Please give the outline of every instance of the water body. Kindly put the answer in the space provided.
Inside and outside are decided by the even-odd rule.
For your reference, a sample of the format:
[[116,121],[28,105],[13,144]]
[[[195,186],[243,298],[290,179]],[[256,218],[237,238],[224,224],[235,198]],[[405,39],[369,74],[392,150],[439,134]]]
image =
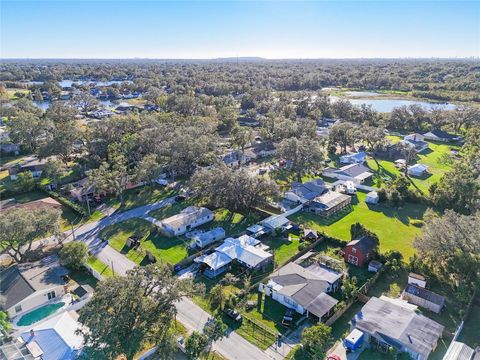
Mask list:
[[446,110],[452,110],[456,108],[456,105],[448,103],[433,103],[425,101],[421,101],[402,99],[384,99],[378,98],[368,99],[355,99],[341,98],[337,96],[331,96],[330,98],[332,102],[338,101],[340,99],[348,100],[351,104],[356,106],[365,105],[370,106],[376,111],[386,113],[391,112],[394,108],[404,106],[417,105],[421,106],[427,110],[439,109]]
[[[34,101],[33,104],[44,111],[48,109],[50,107],[51,103],[52,102],[46,101]],[[109,100],[100,100],[99,103],[103,106],[107,108],[109,108],[116,107],[117,105],[111,101]]]
[[447,103],[433,103],[422,101],[409,100],[393,99],[351,99],[350,102],[354,105],[359,106],[363,104],[372,106],[373,110],[380,112],[391,112],[394,108],[403,106],[418,105],[428,110],[440,109],[445,110],[452,110],[456,108],[456,105]]
[[376,92],[360,91],[348,91],[344,93],[346,96],[355,97],[372,97],[380,95],[380,94]]
[[119,81],[120,80],[104,81],[77,81],[65,79],[58,82],[59,86],[63,88],[67,88],[72,87],[73,84],[80,85],[89,84],[93,84],[96,86],[110,86],[114,84],[131,83],[133,82],[129,80],[125,80]]

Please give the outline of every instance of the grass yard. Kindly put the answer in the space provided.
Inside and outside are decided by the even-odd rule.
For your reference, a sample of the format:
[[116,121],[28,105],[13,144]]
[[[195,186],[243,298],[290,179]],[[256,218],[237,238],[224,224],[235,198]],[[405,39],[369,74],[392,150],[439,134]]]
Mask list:
[[110,197],[106,199],[105,203],[110,206],[121,211],[123,211],[148,204],[154,203],[175,195],[175,190],[169,189],[155,185],[150,186],[145,186],[133,189],[127,190],[124,195],[125,204],[122,206],[119,198],[115,196]]
[[[424,178],[419,178],[411,177],[416,186],[426,194],[428,194],[428,190],[431,185],[438,182],[445,173],[451,169],[453,160],[450,155],[450,150],[459,150],[460,146],[453,144],[438,143],[429,141],[429,149],[419,154],[419,158],[417,162],[429,166],[429,176]],[[376,181],[376,185],[378,186],[382,185],[385,179],[389,178],[393,179],[400,174],[400,170],[395,167],[393,162],[384,160],[380,160],[380,170],[374,160],[371,159],[367,161],[369,167],[373,170],[377,172]],[[393,136],[388,137],[394,142],[398,142],[401,138]]]
[[[258,293],[256,297],[257,301],[257,307],[250,311],[244,313],[244,316],[257,321],[261,323],[275,333],[285,333],[289,328],[282,326],[281,323],[287,309],[285,306],[272,299],[270,296],[265,296],[261,293]],[[295,313],[294,321],[298,321],[299,317],[297,313]]]
[[470,346],[470,347],[475,348],[480,345],[480,303],[477,298],[477,304],[473,304],[469,314],[464,324],[464,327],[459,337],[459,341],[463,342]]
[[[159,261],[163,261],[172,265],[177,263],[188,256],[188,248],[181,238],[167,238],[155,232],[152,224],[142,219],[131,219],[109,226],[101,231],[100,236],[108,239],[111,247],[124,254],[131,260],[137,264],[142,265],[147,264],[146,255],[146,251],[150,251]],[[127,239],[135,234],[141,234],[141,244],[139,249],[129,249],[125,246]]]
[[227,236],[234,236],[238,235],[244,231],[248,227],[256,223],[265,217],[265,216],[256,211],[251,212],[245,216],[245,215],[238,213],[233,213],[228,210],[224,209],[219,209],[214,211],[215,215],[214,221],[211,222],[199,227],[199,229],[208,230],[218,227],[222,227],[225,231]]
[[96,288],[98,281],[98,280],[91,275],[85,268],[83,268],[79,270],[70,270],[68,276],[79,285],[89,285],[93,288]]
[[358,191],[356,196],[352,201],[352,210],[344,215],[325,220],[312,213],[300,212],[289,218],[293,221],[302,224],[315,230],[324,232],[329,235],[346,241],[350,241],[350,226],[356,222],[360,222],[368,229],[376,233],[380,240],[380,251],[397,250],[401,252],[406,260],[415,253],[411,245],[415,235],[419,234],[422,230],[409,223],[411,219],[423,219],[423,215],[426,210],[426,206],[419,204],[405,204],[402,208],[396,209],[382,204],[376,205],[370,205],[365,203],[366,194]]
[[284,237],[271,237],[261,240],[265,245],[269,246],[274,253],[275,266],[279,267],[285,264],[291,257],[297,253],[300,244],[300,240],[299,236],[291,233]]
[[150,212],[149,215],[159,220],[161,220],[170,217],[179,213],[183,210],[189,206],[193,205],[191,201],[187,199],[187,200],[182,201],[171,204],[156,210]]
[[95,270],[101,275],[104,277],[110,277],[114,275],[114,274],[111,268],[95,257],[90,255],[86,262],[86,264],[90,266]]

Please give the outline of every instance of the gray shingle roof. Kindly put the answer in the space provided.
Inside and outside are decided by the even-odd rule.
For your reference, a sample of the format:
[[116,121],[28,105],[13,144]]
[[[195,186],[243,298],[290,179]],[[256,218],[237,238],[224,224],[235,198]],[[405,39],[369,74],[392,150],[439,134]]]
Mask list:
[[438,305],[442,305],[444,302],[444,297],[433,292],[420,287],[415,285],[416,284],[408,284],[405,290],[405,292],[416,296]]
[[397,300],[372,297],[356,315],[352,320],[354,327],[369,334],[371,334],[381,338],[393,345],[397,342],[421,355],[427,358],[429,354],[434,348],[443,331],[444,327],[436,322],[424,316],[419,314],[409,306],[401,305]]
[[10,308],[35,292],[35,291],[29,284],[21,275],[20,271],[18,270],[17,266],[10,266],[10,267],[1,272],[0,273],[0,307],[6,310]]

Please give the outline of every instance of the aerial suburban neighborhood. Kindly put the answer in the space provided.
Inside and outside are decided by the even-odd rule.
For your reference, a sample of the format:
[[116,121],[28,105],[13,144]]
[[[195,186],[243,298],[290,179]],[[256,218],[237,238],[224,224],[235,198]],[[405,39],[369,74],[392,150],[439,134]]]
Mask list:
[[0,129],[0,360],[154,360],[158,359],[237,360],[480,360],[480,31],[480,3],[464,1],[423,2],[267,1],[235,2],[181,1],[21,1],[1,1]]

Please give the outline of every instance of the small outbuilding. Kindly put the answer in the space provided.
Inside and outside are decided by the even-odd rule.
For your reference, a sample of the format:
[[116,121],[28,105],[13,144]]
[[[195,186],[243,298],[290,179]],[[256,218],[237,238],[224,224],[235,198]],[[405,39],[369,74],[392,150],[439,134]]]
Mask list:
[[440,312],[446,299],[442,296],[433,292],[420,287],[413,284],[408,284],[406,288],[403,293],[403,298],[407,300],[411,303],[420,306],[436,313]]
[[376,191],[372,191],[368,193],[367,194],[365,201],[366,203],[371,204],[378,204],[379,200],[379,196],[377,192]]
[[305,229],[304,232],[303,238],[308,241],[315,241],[318,239],[318,235],[317,231],[316,231],[312,229]]
[[364,333],[361,331],[357,329],[353,329],[348,336],[344,339],[343,344],[345,348],[352,351],[353,352],[357,350],[362,347],[364,338]]
[[371,272],[378,272],[383,265],[383,264],[378,261],[374,260],[372,260],[368,265],[368,271]]
[[201,249],[209,245],[225,238],[225,230],[221,227],[217,227],[211,230],[200,234],[193,237],[193,241],[197,247]]
[[428,166],[427,166],[423,164],[415,164],[413,165],[408,167],[408,174],[415,177],[420,177],[426,174],[428,170]]
[[421,275],[413,273],[409,273],[408,278],[408,284],[413,284],[423,288],[427,287],[426,286],[427,282],[425,277]]

